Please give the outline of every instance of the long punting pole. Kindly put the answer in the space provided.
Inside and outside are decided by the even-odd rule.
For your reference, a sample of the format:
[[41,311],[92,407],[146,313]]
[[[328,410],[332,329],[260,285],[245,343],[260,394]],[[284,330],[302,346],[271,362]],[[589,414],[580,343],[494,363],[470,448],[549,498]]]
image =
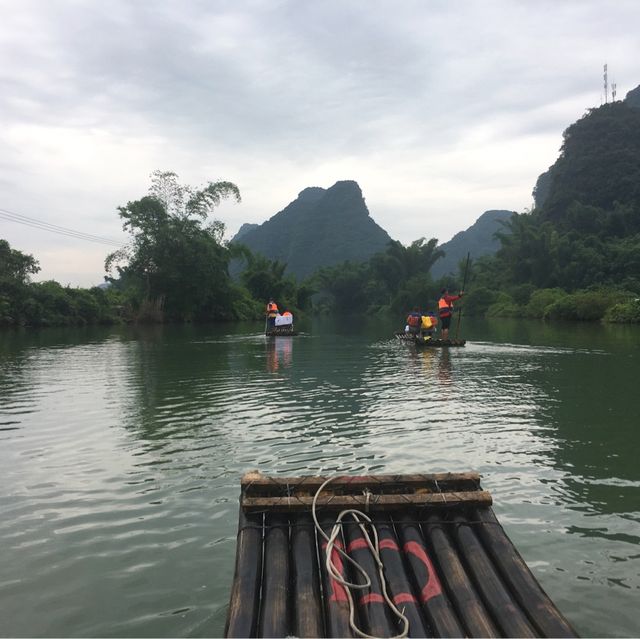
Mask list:
[[[463,281],[462,291],[465,291],[467,279],[468,270],[470,258],[470,253],[468,252],[467,256]],[[456,328],[456,332],[455,339],[458,339],[459,330],[461,321],[462,311],[462,307],[460,307],[458,315],[458,319]]]

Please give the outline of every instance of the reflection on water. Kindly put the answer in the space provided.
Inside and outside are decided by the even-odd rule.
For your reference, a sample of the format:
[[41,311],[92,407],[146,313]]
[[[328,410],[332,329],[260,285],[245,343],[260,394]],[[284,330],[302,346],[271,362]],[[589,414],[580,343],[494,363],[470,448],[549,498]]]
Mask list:
[[270,338],[266,338],[267,364],[267,370],[272,373],[276,373],[279,369],[291,366],[293,354],[293,348],[295,340],[293,336],[278,336]]
[[395,326],[315,323],[298,336],[266,339],[257,326],[175,327],[67,330],[0,334],[0,510],[0,605],[5,635],[58,636],[220,635],[223,627],[234,562],[239,476],[248,469],[284,474],[347,472],[480,471],[511,537],[553,599],[583,635],[636,635],[638,628],[633,610],[638,588],[640,493],[636,458],[639,405],[636,388],[640,367],[640,330],[517,322],[466,322],[466,348],[418,350],[391,338]]

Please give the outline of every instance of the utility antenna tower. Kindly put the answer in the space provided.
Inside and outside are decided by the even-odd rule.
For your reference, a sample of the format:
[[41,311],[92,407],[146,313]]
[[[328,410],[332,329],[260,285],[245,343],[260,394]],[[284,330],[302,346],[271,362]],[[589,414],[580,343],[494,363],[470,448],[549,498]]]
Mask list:
[[604,76],[603,74],[604,81],[604,85],[605,103],[608,103],[608,79],[607,68],[607,64],[604,64]]
[[616,98],[616,91],[617,85],[616,83],[612,83],[611,87],[612,93],[612,102],[615,102]]

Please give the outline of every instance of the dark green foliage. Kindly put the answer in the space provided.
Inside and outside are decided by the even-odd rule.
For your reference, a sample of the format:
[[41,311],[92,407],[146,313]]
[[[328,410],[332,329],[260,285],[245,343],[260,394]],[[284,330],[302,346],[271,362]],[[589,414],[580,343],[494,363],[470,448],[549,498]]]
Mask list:
[[523,316],[528,318],[541,319],[545,317],[547,309],[565,296],[566,292],[558,288],[552,289],[539,289],[533,292],[523,310]]
[[640,323],[640,298],[633,298],[626,302],[616,304],[607,310],[604,320],[613,323]]
[[494,255],[500,246],[499,240],[495,237],[495,233],[502,228],[500,222],[509,220],[514,213],[513,211],[499,210],[490,210],[482,214],[471,227],[456,234],[450,241],[440,245],[439,249],[443,252],[443,257],[434,264],[431,270],[431,274],[434,279],[456,273],[456,268],[459,262],[465,259],[469,252],[475,259],[488,255]]
[[[255,254],[242,245],[234,248],[236,254],[241,253],[246,265],[240,276],[240,280],[254,299],[266,301],[272,298],[277,301],[281,311],[301,308],[298,297],[299,289],[293,277],[285,276],[286,264],[282,263],[277,260],[270,260],[261,255]],[[309,290],[301,288],[300,300],[305,306],[311,294]]]
[[616,202],[623,204],[637,204],[640,200],[640,110],[631,107],[623,102],[615,102],[590,111],[566,130],[560,156],[551,169],[551,182],[548,195],[541,210],[542,218],[556,221],[570,227],[570,220],[566,219],[569,207],[574,201],[610,211]]
[[607,311],[620,300],[620,293],[607,289],[587,291],[577,291],[569,295],[563,296],[545,309],[544,317],[550,319],[574,320],[587,321],[601,320]]
[[228,182],[209,183],[202,190],[180,185],[175,173],[155,171],[149,195],[118,209],[124,228],[133,236],[129,246],[108,256],[104,267],[108,270],[115,266],[119,276],[119,287],[129,291],[139,312],[138,319],[149,320],[188,320],[231,319],[237,316],[234,306],[233,290],[228,272],[229,251],[222,243],[224,225],[217,220],[205,225],[206,218],[223,199],[231,197],[240,202],[240,195],[236,186]]
[[21,325],[38,326],[107,323],[118,321],[121,307],[121,301],[116,292],[97,288],[83,289],[64,287],[53,281],[30,283],[29,276],[39,271],[38,263],[33,257],[12,249],[6,241],[0,239],[0,325]]
[[[255,253],[286,264],[286,272],[300,281],[320,268],[339,264],[345,261],[364,262],[377,252],[383,250],[390,239],[387,233],[372,220],[357,183],[352,181],[340,181],[327,190],[316,187],[304,189],[296,200],[257,228],[249,228],[246,224],[231,242],[240,241]],[[235,262],[231,270],[236,275],[241,268]]]
[[430,269],[443,253],[437,248],[437,240],[420,238],[407,247],[396,241],[389,242],[386,251],[374,255],[366,264],[346,262],[337,266],[320,269],[313,279],[314,285],[318,292],[317,307],[319,311],[333,311],[341,314],[356,313],[372,313],[388,310],[400,315],[404,314],[415,306],[421,306],[423,310],[435,310],[435,303],[439,295],[440,283],[434,283],[429,274]]
[[371,302],[370,297],[373,292],[368,286],[371,274],[368,265],[346,262],[341,265],[319,269],[314,278],[315,284],[320,293],[318,301],[318,311],[333,311],[344,314],[365,312]]
[[[591,111],[565,131],[561,154],[556,163],[539,179],[535,192],[537,207],[531,212],[513,216],[498,235],[501,245],[494,259],[481,262],[477,271],[477,285],[504,291],[524,316],[585,320],[602,318],[610,304],[609,296],[601,291],[640,292],[640,110],[620,101]],[[514,314],[514,308],[503,298],[489,309],[492,314]],[[533,287],[547,292],[532,292]]]
[[495,289],[484,286],[473,286],[469,292],[465,293],[464,302],[464,310],[465,314],[477,316],[485,315],[490,307],[497,301],[499,293]]

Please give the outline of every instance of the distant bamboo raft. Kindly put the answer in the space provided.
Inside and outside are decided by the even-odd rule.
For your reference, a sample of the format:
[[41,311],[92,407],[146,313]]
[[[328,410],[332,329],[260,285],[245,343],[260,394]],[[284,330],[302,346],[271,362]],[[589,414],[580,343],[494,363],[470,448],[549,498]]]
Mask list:
[[268,336],[294,336],[298,334],[297,331],[293,330],[292,326],[285,326],[281,327],[276,327],[266,330],[265,335]]
[[[378,533],[388,593],[409,620],[409,637],[577,637],[576,633],[542,589],[494,516],[491,495],[481,488],[478,473],[447,474],[354,476],[337,477],[319,496],[316,509],[323,530],[328,534],[341,510],[353,507],[368,513]],[[317,533],[310,514],[311,500],[327,477],[268,477],[255,472],[246,474],[241,481],[241,503],[237,542],[236,565],[225,632],[226,637],[352,637],[346,589],[326,571],[326,542]],[[391,637],[399,633],[381,594],[382,586],[359,526],[344,522],[338,545],[365,568],[373,581],[369,589],[353,591],[357,623],[367,634],[379,637]],[[351,581],[358,578],[334,548],[332,558],[344,576]]]
[[462,347],[466,345],[466,340],[454,339],[440,339],[434,338],[426,339],[422,339],[410,333],[396,332],[395,335],[397,339],[404,342],[414,344],[417,348],[426,347]]

